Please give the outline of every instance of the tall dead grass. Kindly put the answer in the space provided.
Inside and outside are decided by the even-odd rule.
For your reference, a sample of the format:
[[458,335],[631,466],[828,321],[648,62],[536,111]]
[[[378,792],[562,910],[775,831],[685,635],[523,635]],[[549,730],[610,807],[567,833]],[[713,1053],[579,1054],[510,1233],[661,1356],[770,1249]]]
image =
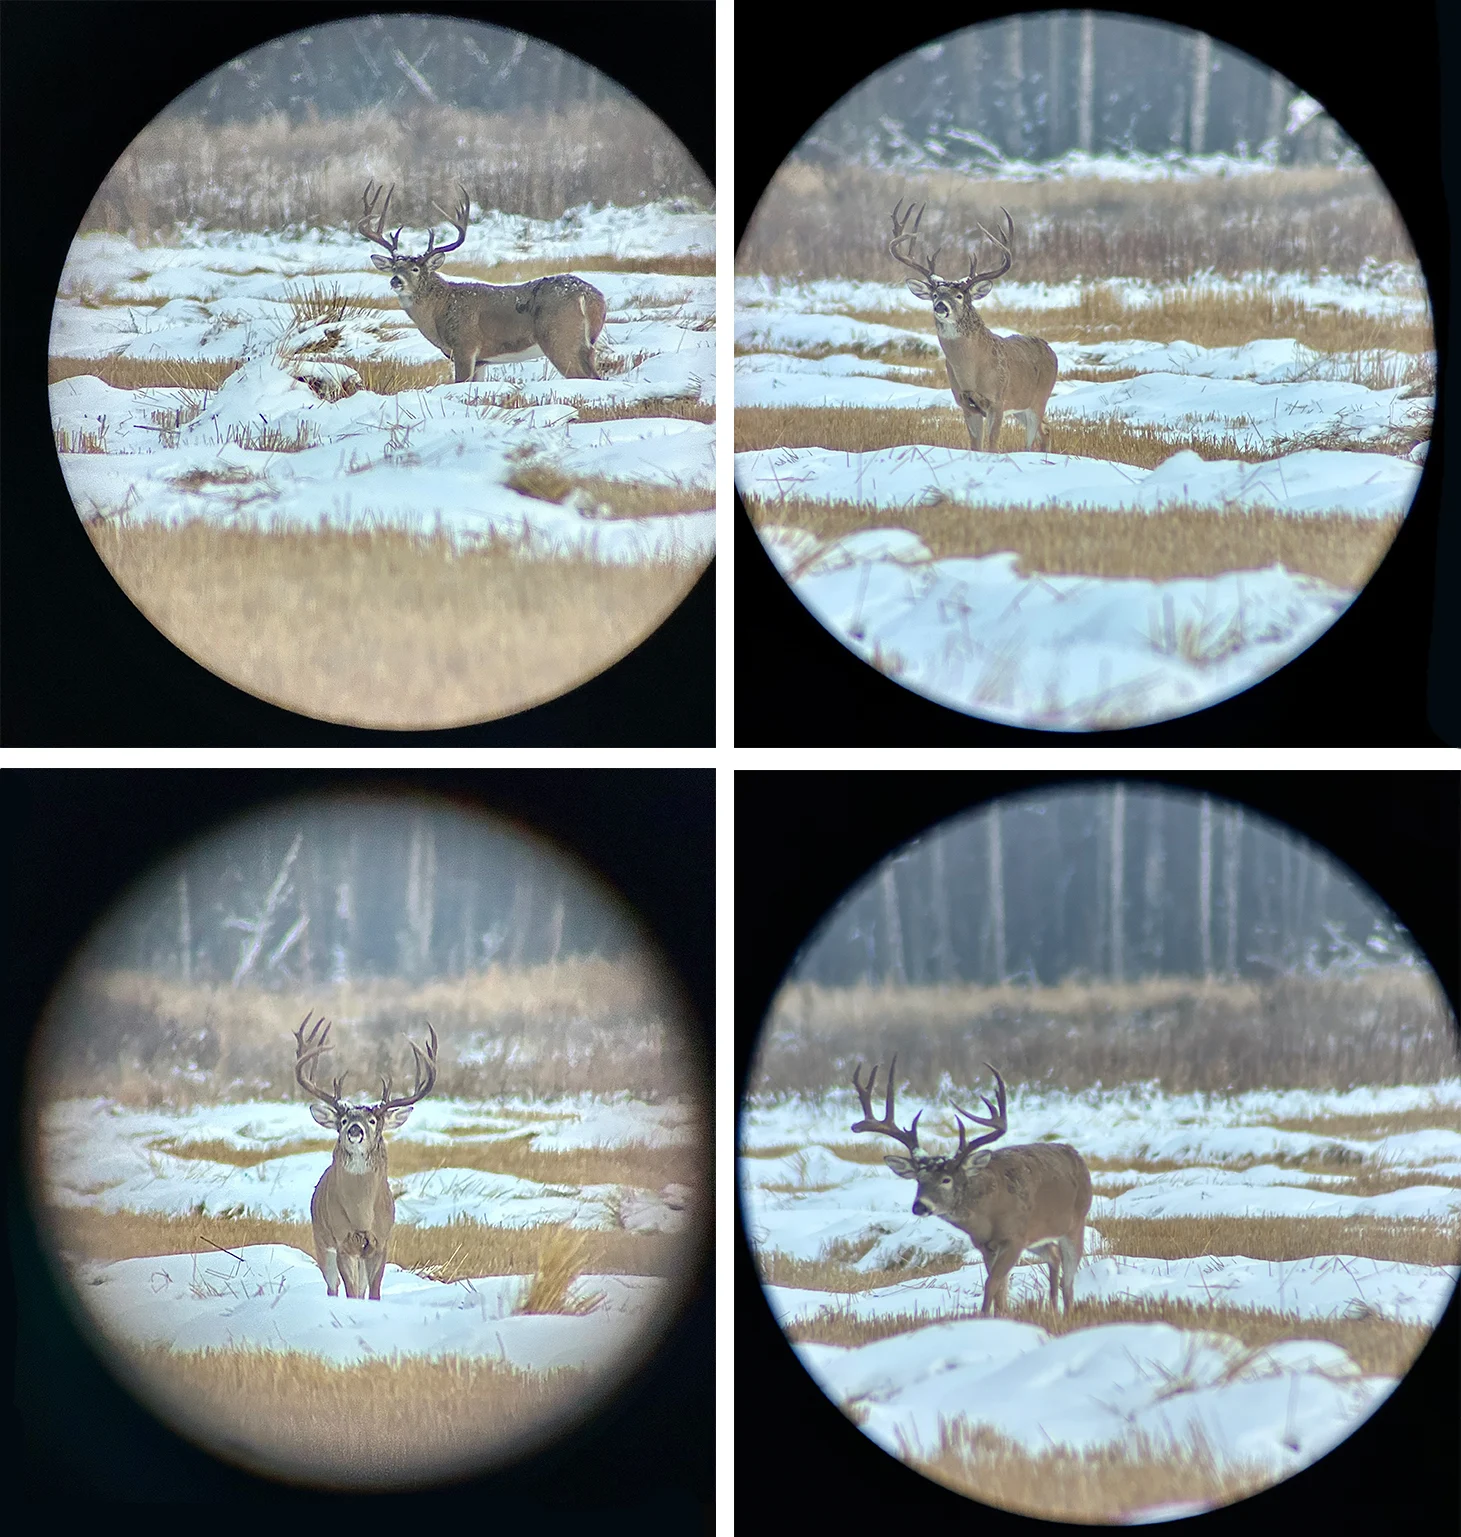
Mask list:
[[984,1061],[995,1060],[1008,1080],[1079,1090],[1093,1083],[1154,1082],[1169,1092],[1231,1092],[1276,1087],[1348,1088],[1360,1084],[1432,1082],[1461,1073],[1461,1048],[1447,998],[1429,969],[1386,968],[1339,976],[1286,976],[1267,982],[1162,976],[1131,982],[1069,982],[1051,987],[951,985],[829,987],[800,981],[783,986],[773,1003],[749,1084],[751,1093],[848,1091],[853,1066],[899,1055],[899,1074],[916,1096],[936,1097],[945,1074],[962,1085],[989,1081]]
[[[297,1099],[290,1034],[307,1011],[336,1021],[332,1042],[362,1084],[381,1074],[403,1072],[405,1022],[431,1019],[442,1039],[437,1092],[445,1097],[490,1101],[509,1096],[542,1097],[579,1092],[630,1092],[650,1098],[689,1092],[696,1072],[681,1025],[680,1005],[662,972],[646,956],[630,954],[616,960],[586,957],[515,969],[505,967],[417,984],[394,979],[308,984],[278,991],[179,980],[160,974],[100,969],[79,974],[53,1005],[53,1048],[36,1089],[41,1100],[102,1095],[117,1102],[160,1108],[252,1098]],[[513,1120],[481,1130],[510,1131]],[[495,1157],[512,1159],[510,1143]]]
[[[459,181],[467,185],[475,205],[535,219],[558,219],[569,209],[591,202],[633,206],[650,200],[679,199],[708,208],[714,193],[692,156],[637,100],[617,92],[607,100],[551,112],[483,113],[467,109],[421,105],[403,113],[376,106],[348,115],[293,121],[283,113],[213,126],[193,116],[163,115],[142,131],[106,178],[81,222],[81,229],[129,232],[138,241],[174,241],[181,226],[256,231],[292,228],[337,229],[356,221],[367,176],[398,186],[392,213],[412,229],[439,221],[430,202]],[[225,174],[227,167],[247,167],[247,174]]]
[[[890,507],[793,499],[765,501],[752,497],[744,504],[757,529],[777,527],[803,530],[826,542],[868,529],[904,528],[918,536],[935,559],[971,558],[1012,552],[1018,576],[1074,575],[1113,580],[1165,581],[1212,578],[1234,572],[1262,570],[1274,565],[1320,579],[1347,591],[1359,590],[1373,574],[1399,530],[1400,518],[1378,519],[1345,514],[1296,516],[1265,509],[1219,511],[1204,507],[1171,506],[1147,513],[1047,506],[1026,508],[948,501],[929,506]],[[1181,637],[1165,635],[1160,624],[1151,638],[1156,649],[1180,650]]]
[[[688,560],[616,565],[575,557],[524,559],[506,543],[461,552],[445,537],[419,537],[392,530],[281,532],[225,527],[199,520],[175,528],[108,518],[85,525],[95,548],[129,598],[169,639],[222,678],[275,704],[324,719],[371,727],[431,729],[493,719],[557,696],[601,672],[649,635],[681,601],[701,572]],[[258,489],[240,485],[235,493],[244,506]]]
[[952,260],[1003,205],[1015,218],[1015,279],[1052,283],[1120,277],[1187,282],[1210,270],[1231,277],[1263,271],[1356,274],[1375,264],[1414,263],[1415,255],[1398,212],[1378,177],[1368,168],[1279,168],[1264,175],[1141,183],[1068,179],[1007,183],[952,173],[906,174],[858,166],[824,167],[793,159],[785,164],[764,193],[737,252],[737,271],[790,277],[895,280],[886,251],[890,213],[899,198],[928,203],[921,229],[930,252],[942,245]]

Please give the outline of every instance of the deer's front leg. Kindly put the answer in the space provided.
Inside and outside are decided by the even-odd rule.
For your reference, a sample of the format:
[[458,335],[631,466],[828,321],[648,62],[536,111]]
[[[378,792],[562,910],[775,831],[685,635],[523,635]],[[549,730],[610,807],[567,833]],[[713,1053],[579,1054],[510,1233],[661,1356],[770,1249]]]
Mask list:
[[973,450],[980,451],[984,448],[987,413],[984,399],[961,386],[955,376],[951,366],[946,359],[946,371],[952,395],[964,418]]

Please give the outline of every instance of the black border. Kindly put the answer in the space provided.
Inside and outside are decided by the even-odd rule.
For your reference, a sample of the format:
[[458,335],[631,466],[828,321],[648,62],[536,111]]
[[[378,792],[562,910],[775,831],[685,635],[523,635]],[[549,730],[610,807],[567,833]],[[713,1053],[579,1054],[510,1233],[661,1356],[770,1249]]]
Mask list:
[[[1410,515],[1381,567],[1345,615],[1298,659],[1230,700],[1175,720],[1119,732],[1050,733],[994,724],[937,704],[884,678],[843,646],[794,597],[761,548],[738,501],[735,522],[736,745],[1439,745],[1461,741],[1461,628],[1452,596],[1461,578],[1461,539],[1454,530],[1456,492],[1443,493],[1446,363],[1457,212],[1447,212],[1445,194],[1461,183],[1461,112],[1441,95],[1443,73],[1461,74],[1461,37],[1428,0],[1397,0],[1380,26],[1327,25],[1312,8],[1251,1],[1187,4],[1132,5],[1130,13],[1199,29],[1270,64],[1323,101],[1370,156],[1407,219],[1432,291],[1443,376],[1430,459]],[[956,13],[884,9],[875,27],[831,27],[815,9],[777,11],[774,36],[780,58],[816,61],[816,68],[795,70],[795,88],[767,91],[737,117],[736,226],[738,242],[766,182],[814,121],[873,70],[946,32],[1022,8],[977,3]],[[745,84],[753,41],[765,37],[764,8],[742,4],[737,11],[738,78]],[[1443,504],[1450,515],[1450,532],[1439,534]]]
[[[769,771],[736,775],[736,1065],[738,1089],[743,1087],[758,1023],[795,952],[834,902],[885,854],[950,815],[998,795],[1112,777],[1197,790],[1234,799],[1311,837],[1344,861],[1393,907],[1425,949],[1456,1008],[1461,907],[1461,775],[1451,771],[1024,773],[903,772],[861,773]],[[800,1367],[766,1307],[739,1222],[735,1273],[737,1378],[736,1425],[740,1447],[792,1447],[801,1476],[776,1488],[777,1515],[790,1531],[808,1520],[835,1530],[884,1511],[922,1530],[959,1530],[975,1515],[981,1533],[1031,1528],[1036,1523],[971,1502],[922,1477],[874,1446],[826,1399]],[[1334,1452],[1294,1477],[1252,1498],[1203,1516],[1203,1531],[1458,1529],[1461,1511],[1455,1450],[1461,1433],[1461,1299],[1454,1295],[1430,1342],[1391,1398]],[[749,1457],[737,1469],[738,1494],[755,1501],[766,1467],[761,1458]]]
[[391,773],[387,772],[10,770],[0,778],[7,920],[0,946],[8,973],[6,1051],[10,1288],[4,1288],[6,1336],[16,1342],[14,1394],[7,1394],[10,1497],[38,1512],[71,1497],[150,1502],[234,1500],[289,1505],[328,1500],[346,1516],[367,1508],[414,1519],[450,1518],[475,1531],[484,1519],[522,1529],[650,1530],[711,1525],[714,1496],[714,1308],[707,1251],[697,1292],[655,1357],[612,1405],[557,1447],[509,1471],[434,1491],[397,1495],[313,1494],[250,1476],[195,1449],[145,1413],[99,1364],[58,1298],[25,1205],[19,1160],[19,1074],[33,1022],[74,947],[122,889],[156,858],[222,819],[281,796],[319,788],[393,785],[450,795],[516,819],[575,851],[631,901],[660,942],[684,985],[704,1045],[707,1094],[713,1057],[715,785],[711,770],[632,770]]
[[[177,93],[241,51],[283,33],[371,12],[369,5],[267,4],[189,0],[79,0],[65,5],[13,0],[2,8],[0,109],[6,148],[0,264],[13,280],[0,286],[5,400],[0,478],[5,506],[0,704],[0,738],[9,746],[352,745],[583,745],[684,746],[714,744],[714,567],[708,568],[676,611],[632,653],[594,679],[553,701],[497,721],[436,732],[373,731],[322,722],[273,706],[225,683],[165,640],[126,598],[97,558],[77,521],[56,463],[43,383],[53,281],[90,196],[128,141]],[[671,127],[714,179],[714,6],[706,0],[623,0],[611,7],[582,0],[554,4],[428,5],[408,8],[516,27],[578,54],[630,89]]]

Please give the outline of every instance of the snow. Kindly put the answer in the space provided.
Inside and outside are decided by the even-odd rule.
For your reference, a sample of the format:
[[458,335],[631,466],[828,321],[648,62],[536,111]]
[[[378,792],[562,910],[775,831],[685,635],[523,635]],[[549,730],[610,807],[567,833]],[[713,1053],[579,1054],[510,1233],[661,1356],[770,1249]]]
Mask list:
[[[249,1167],[168,1152],[165,1145],[217,1141],[236,1149],[267,1152],[270,1145],[320,1135],[309,1121],[301,1124],[300,1105],[285,1102],[200,1106],[178,1113],[139,1111],[103,1100],[57,1102],[47,1108],[41,1124],[48,1198],[58,1206],[177,1215],[236,1215],[308,1223],[311,1195],[328,1161],[320,1151],[267,1158]],[[619,1184],[567,1187],[450,1164],[450,1150],[535,1132],[534,1147],[546,1151],[626,1145],[689,1146],[697,1140],[695,1113],[687,1101],[672,1100],[656,1105],[579,1096],[563,1101],[530,1105],[495,1101],[490,1106],[439,1098],[417,1105],[408,1126],[390,1142],[420,1141],[442,1149],[443,1167],[394,1178],[397,1224],[432,1227],[464,1218],[511,1229],[556,1223],[586,1230],[620,1227],[643,1232],[683,1232],[692,1221],[682,1184],[655,1191]]]
[[[61,453],[62,471],[82,517],[118,514],[172,524],[197,519],[270,528],[383,527],[447,536],[460,545],[505,538],[525,557],[571,553],[607,562],[705,562],[714,547],[714,426],[652,411],[656,402],[714,401],[714,279],[631,272],[589,273],[609,303],[599,358],[623,357],[631,366],[603,380],[564,380],[546,360],[488,366],[485,381],[380,395],[360,389],[357,371],[302,350],[413,363],[442,360],[400,307],[348,311],[340,322],[296,323],[288,300],[316,287],[385,301],[391,294],[357,237],[339,232],[239,233],[190,229],[169,246],[138,245],[125,236],[88,233],[73,242],[53,313],[52,356],[243,360],[217,391],[111,388],[94,376],[78,375],[50,387],[55,430],[100,437],[105,451]],[[713,215],[653,203],[637,209],[579,209],[546,224],[488,213],[475,219],[457,262],[486,264],[526,256],[572,260],[605,253],[627,259],[713,251]],[[576,476],[652,482],[704,493],[702,506],[672,515],[612,520],[572,496],[559,505],[522,494],[505,484],[527,459]],[[291,441],[303,430],[314,445],[296,453],[246,446],[266,431]],[[652,414],[602,422],[581,422],[579,406],[641,408]],[[505,410],[490,403],[509,389],[528,403]]]
[[[945,505],[1140,513],[1189,506],[1236,519],[1250,512],[1399,520],[1409,509],[1422,473],[1434,401],[1412,385],[1373,388],[1353,378],[1399,378],[1411,359],[1400,353],[1324,354],[1282,336],[1222,347],[1135,339],[1053,344],[1061,370],[1045,416],[1058,445],[1061,424],[1117,422],[1173,441],[1171,457],[1151,469],[1055,452],[986,455],[914,445],[857,453],[810,447],[738,452],[735,473],[739,492],[757,503],[762,541],[797,595],[832,634],[887,675],[941,703],[1006,723],[1060,729],[1115,727],[1178,716],[1227,697],[1281,667],[1332,625],[1355,594],[1279,565],[1168,581],[1020,574],[1013,554],[936,559],[915,537],[890,541],[881,529],[825,541],[777,521],[776,508],[786,501],[854,504],[875,518]],[[896,284],[741,277],[737,282],[737,407],[941,411],[957,426],[948,389],[905,359],[940,360],[937,339],[925,330],[860,319],[853,312],[924,314],[927,305]],[[1396,266],[1355,276],[1253,273],[1238,281],[1207,274],[1180,289],[1251,295],[1254,290],[1355,313],[1430,318],[1419,274]],[[1172,287],[1119,279],[1095,285],[1004,283],[984,311],[998,335],[1000,309],[1068,309],[1092,286],[1136,310],[1172,298]],[[1077,370],[1135,377],[1073,380]],[[1178,444],[1203,441],[1206,457]]]
[[[311,1353],[340,1366],[390,1356],[470,1356],[538,1373],[561,1367],[606,1369],[660,1325],[676,1286],[658,1276],[580,1274],[569,1289],[569,1302],[586,1306],[582,1313],[520,1315],[531,1276],[489,1276],[442,1283],[387,1263],[379,1301],[330,1298],[313,1256],[288,1245],[265,1244],[101,1263],[67,1258],[78,1294],[111,1340],[182,1351],[245,1347]],[[54,1102],[39,1117],[39,1164],[43,1197],[53,1206],[111,1212],[240,1216],[308,1223],[310,1197],[329,1160],[325,1152],[283,1154],[244,1168],[213,1159],[178,1156],[166,1148],[207,1141],[261,1154],[317,1132],[296,1103],[262,1102],[196,1106],[182,1111],[145,1111],[98,1099]],[[694,1107],[674,1098],[652,1105],[624,1096],[579,1095],[555,1101],[425,1101],[389,1145],[417,1140],[441,1149],[442,1167],[394,1179],[397,1226],[432,1227],[462,1219],[507,1229],[556,1224],[578,1229],[684,1234],[699,1220],[699,1191],[678,1182],[656,1192],[627,1185],[554,1185],[452,1165],[451,1150],[536,1132],[541,1149],[692,1146],[700,1140]]]
[[606,1369],[620,1359],[632,1337],[654,1324],[668,1285],[658,1277],[581,1274],[570,1288],[570,1301],[597,1304],[585,1314],[519,1314],[531,1277],[495,1276],[445,1284],[429,1280],[387,1263],[380,1300],[329,1298],[314,1258],[288,1245],[245,1245],[236,1251],[140,1258],[78,1267],[75,1280],[108,1338],[140,1347],[163,1345],[177,1352],[247,1348],[311,1354],[339,1367],[385,1358],[476,1358],[538,1373],[560,1368]]
[[[1274,1480],[1314,1461],[1348,1435],[1394,1389],[1394,1378],[1364,1375],[1340,1345],[1302,1337],[1303,1320],[1377,1319],[1433,1327],[1451,1300],[1461,1266],[1402,1263],[1343,1253],[1280,1262],[1220,1253],[1167,1261],[1105,1252],[1099,1232],[1089,1227],[1074,1290],[1077,1302],[1163,1302],[1277,1312],[1298,1320],[1299,1336],[1250,1351],[1228,1334],[1145,1321],[1100,1323],[1057,1334],[1009,1317],[981,1316],[985,1267],[963,1234],[938,1219],[913,1217],[910,1186],[883,1166],[838,1155],[854,1140],[849,1092],[748,1100],[740,1124],[739,1179],[745,1227],[756,1250],[810,1262],[848,1245],[865,1252],[849,1268],[869,1273],[953,1259],[955,1270],[850,1293],[767,1285],[766,1299],[781,1327],[896,1319],[913,1327],[856,1348],[800,1341],[793,1348],[821,1388],[885,1449],[903,1458],[935,1456],[946,1431],[989,1427],[1035,1455],[1055,1445],[1079,1452],[1123,1443],[1143,1457],[1205,1441],[1219,1467],[1249,1467]],[[1119,1165],[1095,1173],[1091,1217],[1341,1217],[1461,1223],[1461,1189],[1433,1182],[1461,1168],[1459,1134],[1442,1125],[1399,1134],[1329,1137],[1262,1124],[1280,1119],[1433,1111],[1444,1121],[1461,1105],[1461,1079],[1441,1083],[1332,1090],[1266,1090],[1237,1095],[1169,1094],[1142,1083],[1080,1093],[1023,1090],[1012,1107],[1009,1141],[1070,1140],[1090,1160]],[[1349,1194],[1345,1174],[1288,1169],[1273,1159],[1344,1155],[1346,1167],[1407,1172],[1410,1183],[1375,1196]],[[1043,1302],[1049,1294],[1044,1265],[1025,1262],[1009,1276],[1011,1303]],[[929,1150],[953,1136],[952,1118],[931,1102],[919,1129]],[[1119,1160],[1185,1160],[1185,1166],[1165,1171],[1122,1170]],[[962,1100],[961,1088],[945,1083],[939,1099]]]

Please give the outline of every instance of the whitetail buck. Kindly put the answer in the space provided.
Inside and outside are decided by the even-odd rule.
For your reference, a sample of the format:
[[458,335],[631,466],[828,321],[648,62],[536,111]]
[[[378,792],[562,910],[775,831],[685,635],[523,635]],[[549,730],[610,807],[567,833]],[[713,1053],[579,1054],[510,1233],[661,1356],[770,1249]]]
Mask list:
[[390,237],[383,233],[393,185],[373,229],[369,225],[382,188],[368,183],[358,233],[386,250],[387,256],[371,255],[374,266],[391,274],[391,286],[413,323],[454,365],[456,384],[477,378],[487,363],[519,361],[543,356],[566,378],[599,378],[592,350],[605,322],[606,301],[601,291],[574,275],[558,273],[515,285],[444,281],[437,273],[447,254],[463,245],[470,216],[470,200],[464,186],[455,213],[433,206],[457,228],[458,239],[438,247],[431,229],[427,251],[418,257],[398,253],[400,227]]
[[336,1296],[343,1278],[347,1297],[380,1299],[381,1283],[396,1206],[389,1187],[384,1133],[402,1126],[416,1103],[430,1092],[436,1080],[438,1039],[429,1023],[426,1051],[410,1041],[416,1068],[414,1091],[404,1098],[390,1098],[390,1080],[383,1077],[381,1102],[363,1106],[348,1106],[339,1098],[345,1075],[338,1076],[328,1092],[307,1077],[327,1049],[330,1025],[321,1018],[306,1037],[309,1014],[296,1032],[296,1079],[312,1098],[310,1113],[319,1124],[339,1133],[332,1161],[314,1190],[311,1205],[315,1254],[330,1296]]
[[[982,1119],[954,1106],[960,1137],[958,1152],[946,1158],[918,1150],[917,1113],[907,1130],[896,1127],[893,1111],[896,1054],[890,1064],[883,1118],[874,1119],[871,1100],[879,1068],[875,1066],[866,1085],[860,1082],[860,1064],[853,1077],[865,1117],[851,1127],[852,1132],[883,1132],[903,1144],[909,1156],[887,1154],[885,1161],[899,1176],[919,1181],[912,1212],[917,1215],[936,1215],[966,1234],[983,1258],[987,1272],[981,1312],[1007,1311],[1007,1280],[1014,1265],[1027,1254],[1047,1264],[1052,1308],[1056,1307],[1057,1285],[1067,1312],[1072,1308],[1075,1275],[1083,1255],[1085,1222],[1092,1198],[1091,1175],[1082,1157],[1068,1144],[1034,1144],[1009,1147],[992,1152],[978,1151],[1007,1131],[1005,1084],[990,1064],[997,1083],[998,1108],[982,1095],[990,1117]],[[994,1129],[988,1134],[967,1142],[962,1118]]]
[[1004,208],[1005,234],[999,237],[980,225],[979,229],[1002,253],[1002,264],[980,273],[971,257],[968,277],[954,280],[936,276],[937,250],[926,266],[912,257],[912,249],[926,204],[920,208],[911,230],[907,229],[913,205],[899,219],[900,200],[892,214],[893,237],[888,248],[894,259],[922,274],[907,285],[913,294],[932,303],[936,329],[953,397],[963,414],[974,450],[996,452],[1004,415],[1019,416],[1024,420],[1028,449],[1048,450],[1050,440],[1043,416],[1057,377],[1058,363],[1052,348],[1042,339],[1020,335],[999,336],[990,331],[974,307],[1012,265],[1013,220]]

